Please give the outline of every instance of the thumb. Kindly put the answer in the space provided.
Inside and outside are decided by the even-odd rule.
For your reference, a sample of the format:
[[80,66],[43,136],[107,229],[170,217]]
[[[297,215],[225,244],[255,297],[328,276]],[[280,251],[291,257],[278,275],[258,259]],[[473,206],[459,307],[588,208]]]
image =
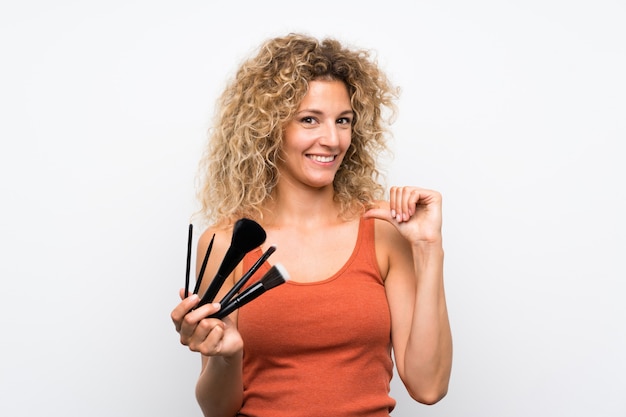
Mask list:
[[390,221],[395,220],[391,216],[390,209],[388,203],[380,202],[377,206],[370,209],[365,212],[364,215],[365,218],[376,218],[381,220]]

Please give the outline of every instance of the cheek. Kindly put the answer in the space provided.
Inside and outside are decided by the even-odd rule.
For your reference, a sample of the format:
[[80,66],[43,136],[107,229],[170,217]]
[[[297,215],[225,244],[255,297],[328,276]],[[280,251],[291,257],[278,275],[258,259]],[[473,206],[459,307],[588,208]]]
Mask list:
[[351,148],[352,142],[352,138],[351,131],[349,131],[345,133],[347,134],[341,136],[342,149],[347,150],[350,148]]
[[307,146],[311,140],[310,136],[309,138],[310,133],[304,130],[295,128],[287,128],[284,132],[282,143],[282,148],[283,152],[295,151]]
[[343,148],[344,154],[343,158],[344,160],[351,157],[353,155],[357,153],[356,149],[350,138],[345,142],[345,146]]

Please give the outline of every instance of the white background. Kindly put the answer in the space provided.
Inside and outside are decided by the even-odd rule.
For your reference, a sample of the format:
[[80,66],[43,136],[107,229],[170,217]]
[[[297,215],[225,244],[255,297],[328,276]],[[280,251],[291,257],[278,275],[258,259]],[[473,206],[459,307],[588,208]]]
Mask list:
[[169,316],[183,284],[188,217],[195,209],[194,178],[215,98],[240,61],[265,38],[294,31],[333,36],[355,45],[373,49],[392,80],[403,88],[393,146],[396,156],[389,170],[389,183],[421,185],[444,193],[446,286],[456,349],[449,395],[432,408],[412,402],[394,378],[393,395],[399,400],[394,416],[498,417],[555,416],[626,416],[626,378],[625,227],[626,203],[622,143],[626,137],[626,5],[622,0],[410,1],[283,1],[235,2],[134,0],[97,2],[60,0],[54,1],[4,1],[0,7],[0,193],[1,203],[0,310],[2,349],[0,359],[0,416],[200,416],[193,392],[200,359],[180,345]]

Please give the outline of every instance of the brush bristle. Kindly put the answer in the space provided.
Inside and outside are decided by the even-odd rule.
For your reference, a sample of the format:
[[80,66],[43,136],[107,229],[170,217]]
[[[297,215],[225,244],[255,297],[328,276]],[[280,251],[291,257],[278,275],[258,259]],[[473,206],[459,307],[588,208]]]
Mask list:
[[262,277],[261,282],[266,291],[284,283],[289,280],[289,275],[285,267],[281,264],[276,264]]
[[231,241],[231,245],[236,247],[242,251],[247,253],[248,252],[264,243],[266,238],[266,232],[258,223],[253,220],[246,218],[241,218],[235,223]]

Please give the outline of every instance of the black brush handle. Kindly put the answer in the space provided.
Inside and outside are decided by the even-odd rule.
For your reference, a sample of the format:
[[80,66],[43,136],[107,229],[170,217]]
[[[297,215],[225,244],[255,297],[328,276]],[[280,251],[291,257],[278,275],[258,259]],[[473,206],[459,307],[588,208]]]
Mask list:
[[226,279],[249,251],[259,246],[265,241],[266,235],[265,230],[256,222],[250,219],[243,218],[234,223],[230,246],[228,249],[216,274],[197,307],[213,302],[216,296]]
[[236,248],[230,247],[227,252],[218,271],[209,286],[196,308],[208,303],[213,302],[217,294],[228,276],[237,265],[243,258],[245,254],[241,252]]
[[225,306],[222,307],[219,311],[207,317],[214,318],[222,319],[224,318],[239,308],[243,306],[257,298],[261,295],[266,292],[266,288],[264,287],[262,282],[257,282],[250,287],[246,289],[243,293],[236,297],[230,302]]
[[187,255],[186,262],[186,274],[185,281],[184,298],[187,298],[189,294],[190,272],[191,257],[192,243],[193,228],[193,224],[189,224],[188,231]]
[[193,292],[193,294],[197,294],[198,292],[203,279],[204,274],[210,254],[211,252],[215,237],[214,233],[210,242],[204,257],[203,261]]
[[252,276],[260,267],[275,251],[276,247],[272,245],[268,248],[266,252],[262,254],[252,267],[250,268],[221,300],[220,303],[223,306],[227,305],[231,300],[233,296],[239,292],[239,291],[247,282]]

